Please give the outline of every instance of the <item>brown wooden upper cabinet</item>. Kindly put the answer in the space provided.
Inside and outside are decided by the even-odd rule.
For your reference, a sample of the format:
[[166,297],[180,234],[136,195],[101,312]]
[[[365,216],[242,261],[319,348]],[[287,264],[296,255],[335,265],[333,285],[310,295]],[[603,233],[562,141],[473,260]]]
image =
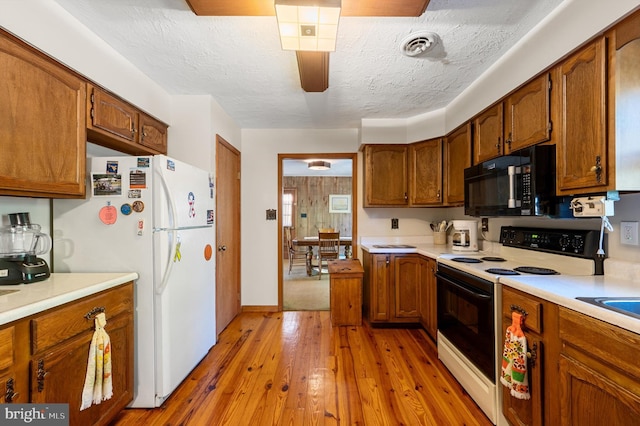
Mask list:
[[445,204],[449,206],[464,205],[464,169],[471,166],[471,123],[469,122],[459,127],[448,135],[444,140],[445,182]]
[[556,69],[560,83],[560,108],[562,119],[560,137],[556,139],[557,145],[557,191],[559,195],[565,194],[586,193],[606,190],[608,182],[608,141],[606,129],[606,103],[607,61],[606,38],[599,37],[563,62]]
[[85,116],[86,88],[85,82],[81,77],[15,37],[0,29],[0,69],[2,73],[0,80],[0,149],[0,195],[62,198],[83,196],[85,189],[86,126]]
[[407,144],[397,145],[368,145],[364,147],[364,156],[365,166],[364,171],[365,193],[364,207],[408,206],[409,202],[408,189],[408,148]]
[[486,110],[474,118],[473,122],[474,160],[474,165],[487,160],[501,156],[503,153],[503,103],[499,102]]
[[438,138],[416,143],[409,144],[409,183],[410,205],[415,206],[420,206],[441,205],[443,201],[442,187],[443,175],[443,165],[442,156],[443,138]]
[[550,100],[551,82],[549,73],[544,73],[526,84],[507,97],[504,103],[505,107],[505,137],[504,154],[508,154],[514,151],[530,146],[549,141],[551,137],[551,104]]
[[113,149],[134,155],[143,155],[166,154],[167,150],[167,125],[147,115],[128,103],[100,88],[89,84],[87,90],[89,94],[87,105],[87,130],[88,140]]

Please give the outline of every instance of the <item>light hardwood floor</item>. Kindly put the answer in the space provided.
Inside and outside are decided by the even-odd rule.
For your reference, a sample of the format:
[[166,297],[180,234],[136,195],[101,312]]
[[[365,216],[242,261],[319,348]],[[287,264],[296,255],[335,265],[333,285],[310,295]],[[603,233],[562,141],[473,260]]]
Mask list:
[[410,425],[492,425],[488,419],[438,360],[435,346],[423,330],[361,327],[331,327],[329,311],[242,313],[222,332],[218,343],[160,409],[124,409],[113,425]]

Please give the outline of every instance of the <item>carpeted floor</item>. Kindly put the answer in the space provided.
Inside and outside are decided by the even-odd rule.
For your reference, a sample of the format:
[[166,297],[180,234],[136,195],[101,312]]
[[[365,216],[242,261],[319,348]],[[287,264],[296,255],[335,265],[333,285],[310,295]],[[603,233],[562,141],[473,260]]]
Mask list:
[[319,281],[316,270],[311,277],[307,276],[305,266],[294,266],[290,274],[288,272],[288,262],[286,259],[283,263],[284,276],[283,283],[283,310],[288,311],[311,310],[330,310],[329,281],[329,273],[325,269]]

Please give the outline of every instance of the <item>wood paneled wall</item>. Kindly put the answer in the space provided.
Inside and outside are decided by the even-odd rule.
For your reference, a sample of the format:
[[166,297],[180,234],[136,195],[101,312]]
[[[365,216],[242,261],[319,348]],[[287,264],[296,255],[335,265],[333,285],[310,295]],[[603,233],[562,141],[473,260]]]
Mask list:
[[[319,177],[305,176],[297,177],[285,176],[282,180],[283,188],[295,188],[297,192],[295,226],[293,234],[298,238],[303,238],[307,236],[317,236],[318,228],[334,228],[343,236],[351,236],[352,230],[352,213],[329,213],[329,195],[344,194],[352,195],[352,177]],[[352,201],[351,209],[355,208]]]

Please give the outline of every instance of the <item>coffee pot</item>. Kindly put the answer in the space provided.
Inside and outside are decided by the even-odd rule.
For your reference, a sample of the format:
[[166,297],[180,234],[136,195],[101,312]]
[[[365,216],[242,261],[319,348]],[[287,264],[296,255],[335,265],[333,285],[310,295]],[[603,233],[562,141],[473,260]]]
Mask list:
[[42,233],[40,225],[31,223],[29,213],[13,213],[8,215],[11,224],[0,228],[0,285],[9,284],[19,284],[44,280],[50,276],[50,270],[45,260],[37,257],[48,252],[51,247],[51,239],[49,235]]
[[459,252],[474,252],[478,251],[478,241],[477,237],[478,229],[478,225],[477,221],[471,220],[453,220],[453,225],[454,229],[452,237],[452,250]]

